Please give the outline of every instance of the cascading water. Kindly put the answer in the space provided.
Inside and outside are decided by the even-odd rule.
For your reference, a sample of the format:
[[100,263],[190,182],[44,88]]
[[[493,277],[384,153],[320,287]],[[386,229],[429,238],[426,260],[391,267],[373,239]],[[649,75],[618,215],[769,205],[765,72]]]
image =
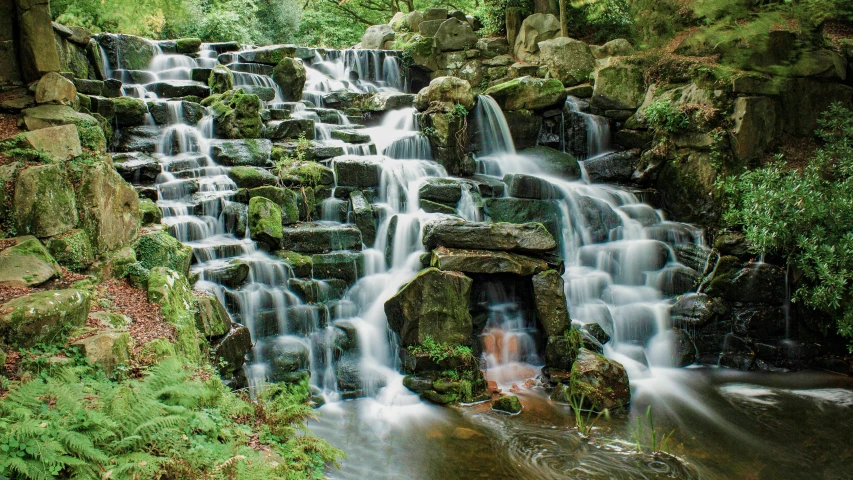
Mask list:
[[[591,448],[553,425],[569,425],[565,410],[548,402],[538,389],[523,389],[526,410],[535,420],[497,415],[476,406],[456,410],[431,407],[403,386],[396,338],[388,327],[383,304],[422,269],[422,226],[443,215],[424,211],[420,193],[423,184],[448,174],[432,158],[428,140],[421,134],[413,108],[388,112],[379,126],[361,128],[340,111],[324,108],[330,95],[403,88],[396,57],[375,51],[318,52],[308,63],[308,83],[303,102],[281,102],[282,94],[262,65],[241,62],[239,55],[203,45],[198,57],[158,54],[148,72],[113,70],[113,75],[126,82],[124,94],[159,101],[149,85],[158,81],[191,82],[192,68],[210,68],[217,62],[230,65],[238,85],[274,88],[276,97],[264,106],[289,111],[293,118],[314,119],[318,146],[341,148],[345,154],[332,162],[375,161],[380,179],[369,199],[376,217],[376,241],[358,252],[362,271],[347,290],[333,280],[296,272],[279,258],[261,250],[240,225],[236,185],[229,177],[229,168],[214,163],[211,151],[222,141],[214,139],[213,117],[207,114],[193,126],[188,122],[180,101],[167,101],[167,121],[159,120],[159,141],[154,149],[162,170],[155,183],[165,229],[193,249],[193,270],[200,278],[195,288],[213,293],[226,307],[233,319],[249,327],[253,340],[245,375],[253,386],[268,380],[299,380],[282,371],[281,356],[300,359],[294,370],[310,372],[311,385],[329,401],[313,429],[346,451],[351,457],[335,475],[348,478],[449,478],[487,476],[498,478],[692,478],[678,464],[661,457],[648,466],[617,449]],[[578,324],[599,323],[612,337],[604,353],[627,366],[637,405],[655,403],[683,418],[700,418],[702,422],[736,432],[735,421],[721,418],[702,396],[712,394],[718,403],[735,402],[734,398],[770,395],[742,389],[715,390],[715,379],[672,367],[672,337],[668,313],[673,272],[689,269],[678,262],[674,250],[703,241],[700,230],[668,221],[626,189],[559,178],[533,158],[516,154],[503,113],[490,97],[479,97],[475,120],[486,147],[477,155],[478,172],[497,177],[513,173],[534,175],[552,184],[557,215],[554,222],[565,267],[564,279],[571,318]],[[506,387],[536,377],[543,354],[529,293],[499,279],[483,280],[476,302],[483,315],[482,348],[487,377]],[[336,186],[322,203],[322,219],[306,226],[344,231],[355,217],[350,208],[348,187]],[[455,215],[470,221],[483,221],[481,193],[473,181],[463,180]],[[607,123],[592,115],[585,139],[586,152],[600,153],[609,149]],[[370,137],[370,143],[354,144],[331,138],[333,129],[352,129]],[[250,270],[243,285],[226,285],[227,270],[240,263]],[[341,355],[338,343],[351,340],[356,345]],[[613,431],[613,437],[629,438],[628,431]],[[336,245],[320,245],[325,253]]]

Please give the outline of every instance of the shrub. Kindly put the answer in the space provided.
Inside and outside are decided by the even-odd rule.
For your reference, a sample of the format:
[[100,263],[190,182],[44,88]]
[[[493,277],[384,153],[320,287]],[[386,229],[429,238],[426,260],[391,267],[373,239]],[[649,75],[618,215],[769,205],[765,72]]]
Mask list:
[[[724,221],[732,226],[742,226],[746,238],[754,251],[760,253],[776,253],[786,255],[790,266],[802,273],[802,280],[797,287],[794,298],[817,310],[828,313],[835,320],[838,334],[853,340],[853,282],[849,279],[853,267],[853,112],[836,103],[826,111],[819,122],[821,129],[816,132],[825,144],[802,170],[791,169],[781,158],[765,167],[730,178],[723,185],[727,203]],[[830,325],[820,325],[825,334]]]
[[657,131],[669,133],[679,133],[687,129],[690,124],[689,116],[681,109],[676,106],[668,99],[659,99],[648,106],[644,111],[644,113],[650,126]]

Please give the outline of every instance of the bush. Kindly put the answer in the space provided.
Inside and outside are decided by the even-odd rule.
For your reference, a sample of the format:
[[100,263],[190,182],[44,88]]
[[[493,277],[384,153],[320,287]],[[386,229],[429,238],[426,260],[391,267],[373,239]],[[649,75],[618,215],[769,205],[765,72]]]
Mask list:
[[649,105],[644,111],[649,125],[656,131],[670,133],[680,133],[688,128],[690,124],[690,118],[682,109],[676,106],[668,99],[659,99]]
[[[38,379],[12,385],[0,405],[0,474],[15,478],[43,479],[48,478],[202,478],[219,479],[314,478],[342,454],[320,439],[302,434],[304,423],[312,411],[307,402],[307,387],[269,386],[256,401],[236,395],[223,386],[211,367],[200,369],[171,358],[156,366],[142,379],[113,383],[86,366],[67,367],[52,373],[43,373]],[[270,462],[258,446],[274,451],[285,460],[280,463]]]
[[[853,112],[835,103],[823,114],[817,134],[826,143],[801,171],[788,167],[781,158],[766,167],[741,174],[726,181],[723,185],[727,203],[724,221],[733,226],[742,226],[746,238],[755,252],[786,254],[790,266],[803,274],[793,298],[819,311],[828,313],[835,321],[838,333],[848,339],[853,339],[853,282],[849,279],[853,268]],[[822,325],[825,334],[830,325]]]

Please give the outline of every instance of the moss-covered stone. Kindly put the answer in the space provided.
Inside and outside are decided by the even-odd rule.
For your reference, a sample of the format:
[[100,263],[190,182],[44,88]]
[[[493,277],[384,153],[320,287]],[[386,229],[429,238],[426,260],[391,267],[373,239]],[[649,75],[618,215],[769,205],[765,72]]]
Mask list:
[[256,197],[263,197],[273,201],[280,207],[282,215],[282,224],[287,225],[297,223],[300,217],[299,206],[299,198],[293,190],[272,186],[263,186],[248,190],[248,196],[250,199]]
[[216,65],[211,71],[207,80],[209,86],[212,94],[222,94],[234,88],[234,76],[231,70],[227,67],[223,65]]
[[503,396],[497,399],[492,402],[492,409],[501,411],[513,414],[518,413],[522,410],[522,405],[520,401],[517,396],[511,395],[506,395],[508,396]]
[[280,60],[273,70],[272,79],[279,87],[283,96],[285,101],[300,101],[307,76],[305,67],[300,60],[288,57],[285,57]]
[[313,269],[313,265],[312,256],[306,255],[291,251],[278,251],[274,253],[288,265],[290,266],[294,274],[298,277],[303,277],[307,278],[312,277]]
[[183,38],[175,40],[175,46],[177,54],[192,54],[198,52],[202,42],[200,38]]
[[120,176],[113,167],[105,162],[97,162],[92,165],[83,165],[82,170],[82,181],[77,192],[76,204],[80,220],[80,227],[86,231],[96,255],[118,249],[128,245],[137,238],[140,226],[139,199],[136,190]]
[[141,236],[132,246],[140,266],[146,270],[150,270],[157,267],[165,267],[185,275],[188,274],[192,257],[192,247],[183,244],[165,232],[159,231]]
[[493,97],[503,110],[537,110],[560,105],[565,101],[566,95],[565,89],[560,81],[555,79],[542,79],[526,76],[493,86],[486,90],[485,94]]
[[241,89],[223,94],[212,95],[204,100],[201,104],[210,108],[214,117],[214,132],[219,138],[234,139],[253,139],[262,138],[264,125],[260,114],[261,102],[257,95],[247,94]]
[[444,272],[434,268],[429,268],[422,271],[410,282],[402,287],[399,292],[385,303],[385,310],[390,327],[401,337],[401,345],[405,347],[421,345],[429,337],[434,341],[452,346],[463,345],[470,345],[473,325],[469,310],[469,299],[472,280],[458,272]]
[[642,67],[633,63],[624,62],[614,62],[596,72],[593,96],[591,102],[592,106],[604,110],[632,110],[637,108],[642,104],[646,90]]
[[0,252],[0,285],[18,288],[37,286],[53,278],[61,277],[61,271],[56,261],[35,237],[28,236],[16,239],[16,244]]
[[238,188],[254,188],[264,186],[271,186],[276,185],[278,181],[276,177],[268,171],[259,167],[241,166],[234,166],[229,172],[229,177],[234,181]]
[[197,308],[195,317],[197,329],[207,338],[217,338],[226,335],[231,329],[232,323],[230,317],[221,302],[215,297],[198,297],[196,300]]
[[99,367],[108,377],[112,377],[116,372],[117,367],[129,365],[133,342],[128,332],[107,330],[74,342],[71,346],[78,348],[91,363]]
[[47,249],[60,265],[72,271],[79,272],[85,271],[95,261],[95,255],[88,236],[84,230],[74,229],[59,236],[51,238],[47,243]]
[[575,398],[579,399],[583,398],[583,405],[596,411],[623,409],[630,403],[630,391],[627,373],[622,365],[614,361],[609,360],[602,355],[583,348],[581,348],[571,370],[571,395]]
[[78,222],[77,206],[75,196],[67,177],[60,165],[39,165],[24,169],[19,175],[15,184],[15,190],[13,202],[13,209],[18,234],[31,234],[37,237],[49,237],[61,234],[75,227]]
[[433,79],[430,84],[419,92],[416,98],[415,103],[418,110],[423,111],[427,110],[431,105],[436,104],[441,106],[446,110],[450,111],[454,105],[460,105],[468,111],[472,110],[474,106],[474,98],[473,91],[470,84],[465,80],[450,76],[444,76]]
[[0,306],[0,334],[10,346],[18,348],[32,347],[37,344],[55,344],[63,342],[62,336],[70,330],[84,325],[89,312],[90,298],[87,293],[73,289],[44,291],[19,297]]
[[139,352],[136,356],[137,360],[144,364],[153,364],[158,363],[166,359],[175,357],[177,354],[175,350],[175,345],[166,339],[160,338],[149,341],[140,347]]
[[534,301],[537,318],[542,326],[545,334],[549,336],[562,334],[570,325],[570,320],[564,288],[564,280],[556,270],[548,270],[537,274],[532,277]]
[[196,307],[195,299],[185,276],[165,267],[153,267],[150,272],[148,280],[148,300],[159,305],[166,321],[175,327],[177,340],[175,345],[177,353],[188,360],[196,363],[201,360],[200,337],[196,327],[194,314]]
[[112,100],[115,110],[115,118],[116,124],[119,128],[123,127],[136,126],[144,124],[148,110],[146,102],[142,99],[131,97],[119,97]]
[[159,224],[162,219],[162,211],[158,205],[153,201],[147,198],[139,199],[139,210],[141,217],[141,224],[144,225]]
[[274,249],[280,245],[283,237],[282,210],[273,200],[260,196],[252,197],[249,203],[249,229],[252,239],[262,242]]

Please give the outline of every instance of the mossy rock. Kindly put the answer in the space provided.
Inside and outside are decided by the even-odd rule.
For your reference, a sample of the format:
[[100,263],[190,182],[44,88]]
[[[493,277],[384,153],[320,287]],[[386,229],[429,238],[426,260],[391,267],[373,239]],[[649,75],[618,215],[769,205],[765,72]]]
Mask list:
[[595,411],[612,410],[617,410],[627,407],[630,402],[630,390],[628,376],[623,366],[617,362],[608,359],[602,355],[583,348],[581,348],[571,370],[571,394],[573,398],[579,399],[583,398],[583,406]]
[[182,38],[175,41],[176,52],[179,54],[190,54],[198,52],[202,42],[200,38]]
[[28,348],[40,343],[47,344],[58,344],[63,342],[63,336],[70,330],[84,325],[89,312],[90,298],[87,293],[75,289],[41,291],[39,292],[19,297],[0,306],[0,335],[8,345],[17,348]]
[[119,128],[124,127],[136,126],[144,124],[148,111],[147,103],[142,99],[131,97],[119,97],[111,100],[115,108],[115,118],[116,124]]
[[567,95],[562,83],[556,79],[542,79],[525,76],[491,87],[484,93],[493,97],[503,110],[538,110],[562,105]]
[[297,194],[293,191],[288,189],[272,186],[262,186],[248,190],[248,195],[250,199],[257,197],[263,197],[273,201],[281,210],[281,219],[283,225],[287,225],[297,223],[300,217]]
[[59,235],[77,226],[79,220],[75,195],[63,168],[59,165],[38,165],[24,169],[17,178],[13,201],[13,210],[18,234],[31,234],[37,237],[50,237]]
[[111,165],[103,161],[99,161],[91,165],[83,165],[81,175],[82,181],[77,191],[76,204],[80,220],[80,227],[86,231],[96,254],[101,254],[121,248],[130,244],[137,238],[140,226],[139,198],[135,189],[121,177]]
[[163,267],[153,267],[150,272],[148,280],[148,300],[159,305],[166,321],[175,327],[177,340],[175,347],[177,353],[191,362],[198,363],[201,359],[200,336],[196,326],[195,318],[196,302],[186,277],[173,270]]
[[262,242],[273,249],[279,246],[283,237],[282,210],[273,200],[260,196],[252,197],[249,203],[249,216],[248,221],[252,239],[258,241]]
[[308,73],[300,60],[288,57],[285,57],[280,60],[273,70],[272,79],[279,87],[285,101],[300,101]]
[[247,94],[241,89],[222,94],[209,96],[201,104],[210,108],[214,117],[214,132],[219,138],[234,139],[255,139],[262,138],[264,127],[260,112],[262,105],[258,95]]
[[15,245],[0,252],[0,285],[17,288],[30,287],[39,285],[51,279],[61,277],[61,271],[56,261],[34,236],[19,237]]
[[153,201],[146,198],[139,199],[139,209],[141,216],[141,224],[144,225],[159,224],[162,219],[162,211],[158,205]]
[[136,357],[139,361],[145,364],[149,364],[158,363],[166,359],[175,357],[177,354],[175,350],[175,345],[170,342],[167,339],[159,338],[150,341],[141,346]]
[[79,272],[83,272],[95,262],[95,255],[88,236],[84,230],[74,229],[59,236],[51,238],[47,243],[47,249],[59,264],[72,271]]
[[93,364],[103,371],[109,377],[113,377],[118,367],[129,365],[133,342],[129,333],[109,330],[89,336],[84,339],[72,343],[72,347],[76,347]]
[[309,186],[313,187],[320,186],[329,186],[334,184],[335,179],[333,170],[317,162],[306,161],[304,162],[293,162],[286,165],[282,165],[278,173],[284,185],[291,186]]
[[229,172],[229,177],[234,181],[238,188],[254,188],[264,186],[272,186],[277,184],[278,180],[275,176],[268,171],[260,167],[242,166],[234,166]]
[[497,399],[492,402],[492,409],[502,411],[507,413],[514,414],[519,413],[522,409],[522,405],[520,401],[517,396],[511,395],[506,395],[508,396],[503,396]]
[[216,65],[211,71],[207,81],[212,94],[221,94],[233,89],[234,87],[234,76],[231,70],[227,67],[223,65]]
[[308,278],[312,276],[313,270],[313,261],[311,255],[306,255],[291,251],[278,251],[274,254],[285,262],[288,265],[292,268],[294,276]]
[[232,324],[230,317],[221,302],[215,297],[197,297],[196,302],[197,306],[195,319],[197,328],[206,338],[216,338],[224,336],[231,330]]
[[165,267],[185,275],[188,275],[192,257],[192,248],[181,243],[167,233],[160,231],[141,236],[132,246],[140,267],[146,270],[150,270],[157,267]]

